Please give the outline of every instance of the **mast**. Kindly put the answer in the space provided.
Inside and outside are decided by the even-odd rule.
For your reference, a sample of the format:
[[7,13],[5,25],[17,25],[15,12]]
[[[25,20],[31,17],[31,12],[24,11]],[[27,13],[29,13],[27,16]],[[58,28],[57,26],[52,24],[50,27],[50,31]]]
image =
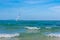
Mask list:
[[20,10],[18,8],[17,12],[18,16],[17,14],[16,21],[18,21],[20,20]]

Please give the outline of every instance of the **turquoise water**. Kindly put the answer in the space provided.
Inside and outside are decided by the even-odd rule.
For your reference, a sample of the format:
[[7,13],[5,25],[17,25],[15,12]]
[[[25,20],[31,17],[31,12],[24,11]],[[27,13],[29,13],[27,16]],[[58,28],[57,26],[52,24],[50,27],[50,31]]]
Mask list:
[[55,26],[60,26],[60,21],[47,21],[49,20],[45,21],[33,20],[28,20],[22,21],[24,20],[19,21],[11,20],[0,20],[0,25],[7,26],[34,26],[38,27],[45,26],[43,27],[48,26],[52,26],[50,27]]
[[[22,20],[18,21],[12,20],[0,20],[0,34],[15,34],[16,33],[20,34],[20,36],[13,38],[6,38],[8,39],[4,38],[2,39],[1,37],[0,40],[5,40],[3,39],[10,40],[36,40],[34,39],[38,40],[36,39],[41,40],[49,40],[46,38],[47,39],[42,39],[45,38],[45,34],[50,33],[55,33],[53,32],[58,33],[60,33],[59,29],[60,31],[60,21],[56,21],[52,20],[54,21],[50,20],[52,21],[45,20],[47,21],[41,20]],[[31,31],[33,30],[28,30],[24,27],[28,27],[26,26],[31,27],[37,27],[41,29],[37,30],[36,31],[35,30]],[[32,31],[35,31],[35,32],[34,32]],[[0,36],[1,36],[2,35],[0,35]],[[43,35],[44,35],[44,36],[43,37]],[[35,37],[34,38],[34,36],[35,36]]]
[[25,21],[21,20],[19,21],[11,20],[0,20],[0,32],[8,32],[9,34],[10,30],[12,32],[25,32],[25,28],[23,28],[27,26],[36,27],[40,27],[43,31],[45,28],[46,27],[52,27],[51,31],[52,29],[56,30],[54,29],[59,30],[60,28],[60,21],[50,21],[46,20],[48,21],[36,20],[23,20]]

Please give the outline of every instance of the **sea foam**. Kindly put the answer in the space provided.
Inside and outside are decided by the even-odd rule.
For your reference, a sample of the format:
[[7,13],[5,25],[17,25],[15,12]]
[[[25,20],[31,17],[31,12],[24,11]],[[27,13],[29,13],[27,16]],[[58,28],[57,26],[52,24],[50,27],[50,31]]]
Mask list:
[[41,28],[35,27],[31,27],[27,26],[24,28],[29,29],[37,29],[37,30]]
[[6,33],[2,34],[1,32],[0,37],[0,38],[3,37],[13,37],[21,35],[19,33],[9,34]]
[[47,36],[54,37],[60,37],[60,33],[51,33],[47,34]]

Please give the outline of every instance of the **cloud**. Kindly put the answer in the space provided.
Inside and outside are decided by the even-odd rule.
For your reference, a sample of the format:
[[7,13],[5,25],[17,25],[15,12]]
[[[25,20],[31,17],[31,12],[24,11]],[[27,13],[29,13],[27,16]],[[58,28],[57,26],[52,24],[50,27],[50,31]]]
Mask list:
[[48,8],[52,11],[60,13],[60,6],[54,6],[52,7]]
[[53,0],[25,0],[24,3],[31,4],[43,3],[55,1]]

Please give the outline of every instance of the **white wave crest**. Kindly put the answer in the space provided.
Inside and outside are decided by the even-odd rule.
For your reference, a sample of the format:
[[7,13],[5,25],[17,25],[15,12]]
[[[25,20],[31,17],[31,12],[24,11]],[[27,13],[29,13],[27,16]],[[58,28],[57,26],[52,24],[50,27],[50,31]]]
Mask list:
[[24,28],[29,29],[39,29],[41,28],[35,27],[31,27],[27,26]]
[[0,34],[0,38],[3,37],[13,37],[21,35],[19,33],[9,34],[3,33],[5,34]]
[[60,37],[60,34],[54,33],[49,33],[51,34],[47,34],[47,36],[54,37]]

